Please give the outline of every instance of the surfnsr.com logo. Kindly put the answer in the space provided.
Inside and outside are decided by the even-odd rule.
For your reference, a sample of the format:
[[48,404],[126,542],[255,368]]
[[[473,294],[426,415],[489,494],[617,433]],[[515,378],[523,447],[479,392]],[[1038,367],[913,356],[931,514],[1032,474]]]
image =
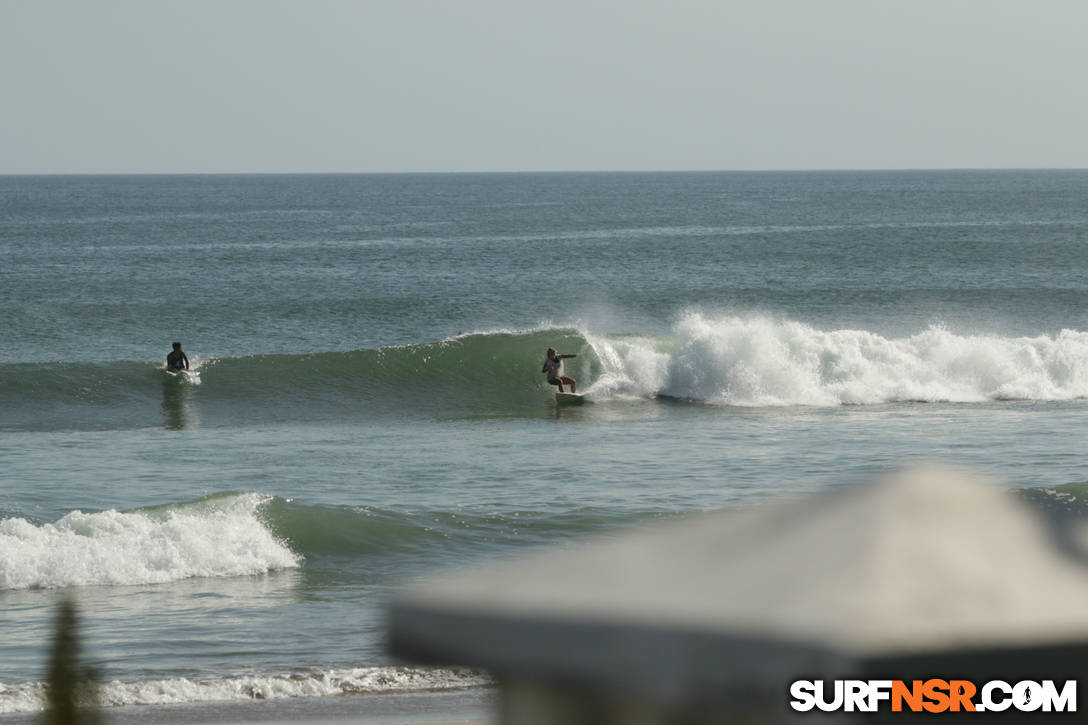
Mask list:
[[790,707],[797,712],[819,711],[830,712],[875,712],[880,711],[925,713],[969,712],[1001,712],[1009,710],[1024,712],[1077,712],[1077,680],[1067,680],[1060,686],[1051,680],[1034,681],[1028,680],[1012,683],[993,679],[980,686],[969,680],[928,679],[907,681],[901,680],[796,680],[790,686]]

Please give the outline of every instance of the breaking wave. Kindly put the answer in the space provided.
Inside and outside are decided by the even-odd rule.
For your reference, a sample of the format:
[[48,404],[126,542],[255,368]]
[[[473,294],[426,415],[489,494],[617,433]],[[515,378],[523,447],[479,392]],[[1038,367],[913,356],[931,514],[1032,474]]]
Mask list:
[[1064,329],[1058,336],[1008,337],[958,335],[938,325],[906,338],[889,338],[863,330],[820,330],[799,322],[756,317],[712,317],[693,313],[681,318],[668,338],[587,336],[602,364],[601,373],[588,392],[600,397],[628,396],[643,397],[662,396],[734,406],[817,406],[866,405],[905,402],[953,402],[972,403],[999,400],[1059,401],[1088,397],[1088,333]]
[[195,577],[224,577],[261,574],[299,566],[301,559],[261,521],[257,511],[272,497],[252,493],[236,495],[217,495],[186,504],[123,512],[114,510],[92,513],[73,511],[54,522],[37,524],[19,516],[0,519],[0,589],[23,589],[94,585],[126,585],[164,583]]
[[266,494],[223,492],[192,501],[126,511],[71,512],[54,522],[36,523],[15,513],[0,520],[0,590],[60,588],[74,586],[160,584],[198,577],[233,577],[258,575],[302,566],[307,559],[380,557],[424,554],[432,560],[451,548],[459,552],[502,550],[510,546],[531,546],[643,522],[668,515],[649,510],[615,511],[599,507],[527,510],[470,509],[403,511],[364,506],[307,504]]
[[1064,401],[1088,397],[1088,332],[1070,330],[1034,336],[963,335],[936,325],[908,337],[893,338],[864,330],[821,330],[800,322],[756,316],[715,316],[688,312],[665,334],[601,334],[577,328],[548,327],[534,330],[479,332],[425,344],[339,352],[197,359],[198,379],[167,376],[159,363],[121,362],[75,366],[57,363],[24,363],[0,366],[0,429],[56,430],[167,427],[359,418],[385,415],[439,417],[536,415],[553,397],[539,370],[547,346],[579,354],[566,366],[592,401],[669,398],[729,406],[841,406],[909,402]]

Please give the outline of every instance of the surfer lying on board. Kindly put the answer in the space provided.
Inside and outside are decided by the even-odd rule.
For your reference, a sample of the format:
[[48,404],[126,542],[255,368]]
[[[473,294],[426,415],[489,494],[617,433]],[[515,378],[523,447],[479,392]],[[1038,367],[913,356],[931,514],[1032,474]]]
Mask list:
[[554,348],[547,349],[547,356],[542,369],[542,373],[547,373],[549,384],[558,386],[560,393],[564,392],[563,385],[566,384],[570,386],[571,393],[576,393],[576,381],[572,378],[563,375],[563,359],[576,357],[576,354],[558,354]]
[[167,355],[166,360],[167,369],[172,371],[189,370],[189,359],[181,347],[181,342],[172,342],[172,352]]

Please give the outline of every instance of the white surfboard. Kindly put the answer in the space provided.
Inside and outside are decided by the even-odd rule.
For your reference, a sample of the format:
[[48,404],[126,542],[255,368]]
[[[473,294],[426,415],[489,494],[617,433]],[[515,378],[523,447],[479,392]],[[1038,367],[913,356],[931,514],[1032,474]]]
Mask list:
[[194,384],[200,384],[200,373],[194,370],[184,370],[186,369],[177,370],[165,369],[165,372],[169,375],[182,381]]
[[585,401],[583,394],[572,393],[568,392],[556,392],[556,400],[558,404],[575,405],[582,405]]

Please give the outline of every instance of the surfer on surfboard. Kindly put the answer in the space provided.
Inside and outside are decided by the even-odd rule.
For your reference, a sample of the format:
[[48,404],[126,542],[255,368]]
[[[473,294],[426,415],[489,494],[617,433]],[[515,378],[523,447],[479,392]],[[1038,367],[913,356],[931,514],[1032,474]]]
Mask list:
[[564,392],[563,385],[566,384],[570,386],[570,393],[576,393],[576,381],[572,378],[563,375],[563,359],[576,357],[576,354],[558,354],[554,348],[547,349],[547,355],[542,369],[542,373],[546,373],[548,377],[548,384],[557,385],[560,393]]
[[180,342],[172,342],[172,351],[167,355],[166,360],[167,369],[171,371],[177,371],[188,370],[190,366],[188,357],[182,349]]

